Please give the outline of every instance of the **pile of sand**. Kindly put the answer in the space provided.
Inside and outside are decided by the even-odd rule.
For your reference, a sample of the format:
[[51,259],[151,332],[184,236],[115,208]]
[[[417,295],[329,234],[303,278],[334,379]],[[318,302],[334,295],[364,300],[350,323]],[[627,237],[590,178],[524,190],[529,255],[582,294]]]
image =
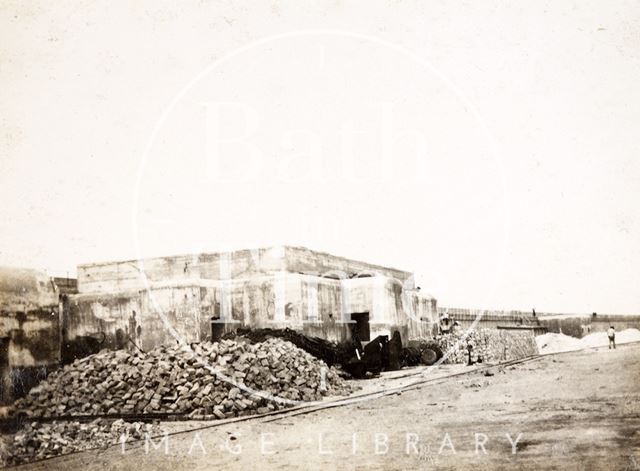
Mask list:
[[[539,353],[554,353],[578,350],[588,348],[608,346],[608,338],[606,332],[594,332],[580,339],[562,334],[553,333],[549,333],[535,337]],[[622,344],[632,342],[640,341],[640,330],[636,329],[627,329],[616,333],[616,344]]]
[[[582,338],[581,341],[585,348],[593,347],[608,346],[608,338],[606,332],[594,332]],[[636,329],[627,329],[616,333],[615,338],[616,344],[620,344],[638,341],[640,341],[640,330]]]
[[548,333],[534,337],[540,354],[549,353],[554,353],[578,350],[583,348],[580,339],[562,334],[554,333]]

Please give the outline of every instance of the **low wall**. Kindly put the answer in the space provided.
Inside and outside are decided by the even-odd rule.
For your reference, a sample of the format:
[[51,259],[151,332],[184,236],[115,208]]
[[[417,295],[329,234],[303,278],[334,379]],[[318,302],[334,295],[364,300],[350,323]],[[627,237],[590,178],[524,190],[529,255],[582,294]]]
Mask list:
[[495,328],[502,326],[539,325],[539,316],[533,316],[532,311],[520,311],[512,310],[508,311],[471,309],[458,308],[438,307],[437,311],[439,316],[447,315],[459,324],[462,329],[467,329],[475,324],[479,328]]
[[612,324],[618,332],[630,328],[640,329],[640,316],[608,315],[598,315],[594,316],[581,316],[544,318],[540,320],[541,325],[546,326],[549,332],[560,333],[578,338],[581,338],[591,333],[606,331]]
[[491,363],[518,359],[527,357],[538,353],[533,332],[512,331],[508,330],[480,329],[470,331],[468,336],[462,340],[466,332],[461,331],[443,336],[438,340],[446,357],[443,363],[467,363],[467,342],[473,346],[472,358],[481,357],[483,361]]
[[[640,315],[600,314],[593,315],[538,312],[534,316],[532,311],[504,310],[487,310],[445,307],[438,306],[437,310],[439,318],[445,314],[458,323],[461,329],[467,329],[475,324],[479,328],[495,328],[503,326],[540,326],[549,332],[560,333],[580,338],[593,332],[605,331],[613,324],[618,331],[630,328],[640,329]],[[542,333],[543,329],[537,329],[536,334]]]

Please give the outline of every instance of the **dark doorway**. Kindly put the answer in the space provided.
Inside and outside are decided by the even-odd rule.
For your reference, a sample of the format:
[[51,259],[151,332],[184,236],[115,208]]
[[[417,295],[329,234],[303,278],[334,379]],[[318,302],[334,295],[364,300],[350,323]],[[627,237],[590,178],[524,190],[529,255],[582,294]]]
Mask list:
[[222,322],[220,322],[220,318],[216,317],[212,317],[211,328],[211,341],[216,342],[220,341],[224,333],[224,327],[226,325]]
[[365,312],[361,313],[351,313],[351,320],[355,322],[355,331],[361,341],[370,341],[370,333],[369,316],[369,312]]

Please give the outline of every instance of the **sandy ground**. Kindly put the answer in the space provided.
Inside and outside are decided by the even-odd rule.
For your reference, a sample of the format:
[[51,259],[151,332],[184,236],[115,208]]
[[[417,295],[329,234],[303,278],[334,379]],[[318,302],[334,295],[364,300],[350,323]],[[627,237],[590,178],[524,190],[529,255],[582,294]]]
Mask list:
[[[640,344],[620,346],[617,350],[598,349],[547,356],[534,361],[505,368],[492,368],[490,377],[478,371],[462,376],[437,381],[399,394],[297,416],[258,419],[172,435],[156,449],[139,444],[100,451],[76,454],[22,467],[26,469],[192,470],[217,469],[245,470],[250,469],[519,469],[640,470]],[[367,385],[368,390],[382,384],[392,387],[408,380],[395,373]],[[183,430],[186,424],[170,424],[171,431]],[[454,366],[445,371],[453,374],[465,367]]]

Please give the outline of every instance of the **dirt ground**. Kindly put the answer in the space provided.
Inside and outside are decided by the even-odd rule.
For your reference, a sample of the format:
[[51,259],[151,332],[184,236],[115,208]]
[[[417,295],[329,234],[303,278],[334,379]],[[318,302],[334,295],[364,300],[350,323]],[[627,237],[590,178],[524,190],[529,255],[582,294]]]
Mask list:
[[[244,470],[251,469],[475,469],[513,469],[640,470],[640,344],[632,344],[613,350],[601,349],[546,356],[537,360],[504,368],[492,367],[490,377],[478,371],[466,375],[440,380],[394,395],[296,416],[252,420],[171,435],[155,449],[152,443],[147,448],[141,443],[114,447],[98,452],[85,452],[22,467],[26,469],[191,470],[218,469]],[[381,378],[375,384],[398,385],[407,379]],[[186,424],[170,424],[171,432],[184,428]],[[465,367],[447,367],[446,372],[456,372]],[[190,423],[189,427],[211,425]]]

